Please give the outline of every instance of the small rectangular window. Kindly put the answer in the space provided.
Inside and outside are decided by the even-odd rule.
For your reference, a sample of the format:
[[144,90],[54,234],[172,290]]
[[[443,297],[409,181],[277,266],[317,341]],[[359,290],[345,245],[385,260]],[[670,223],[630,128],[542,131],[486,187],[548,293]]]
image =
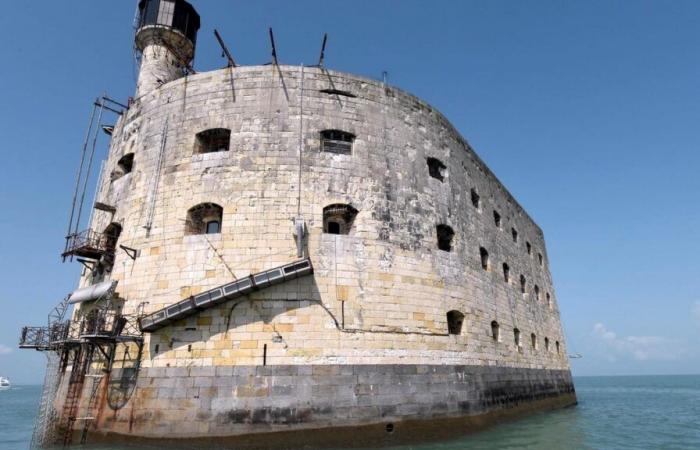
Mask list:
[[513,242],[516,243],[518,242],[518,233],[516,229],[514,228],[511,229],[511,230]]
[[501,216],[495,209],[493,212],[494,222],[496,227],[501,228]]
[[332,153],[349,155],[352,154],[352,149],[355,137],[353,134],[338,130],[325,130],[321,132],[321,147],[322,151]]

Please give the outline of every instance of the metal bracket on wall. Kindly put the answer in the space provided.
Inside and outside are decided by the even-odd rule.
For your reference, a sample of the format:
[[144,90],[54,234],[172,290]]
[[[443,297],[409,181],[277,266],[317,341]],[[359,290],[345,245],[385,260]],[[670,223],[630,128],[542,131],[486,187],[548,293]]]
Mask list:
[[120,248],[126,252],[129,257],[133,260],[135,260],[139,255],[139,250],[125,246],[126,245],[119,245]]
[[79,262],[86,268],[90,271],[93,271],[96,265],[95,261],[88,260],[80,258],[78,258],[77,261]]

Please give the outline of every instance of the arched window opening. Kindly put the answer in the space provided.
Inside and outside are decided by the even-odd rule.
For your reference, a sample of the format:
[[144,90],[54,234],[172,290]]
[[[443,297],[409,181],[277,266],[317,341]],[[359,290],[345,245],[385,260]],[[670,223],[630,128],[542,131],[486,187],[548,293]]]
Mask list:
[[355,139],[355,135],[351,133],[339,130],[324,130],[320,132],[321,138],[321,150],[325,152],[350,155],[352,151],[353,144]]
[[544,341],[545,345],[545,351],[548,352],[550,351],[550,344],[548,336],[547,338],[546,336]]
[[526,246],[527,254],[530,255],[531,255],[532,249],[531,243],[526,241]]
[[522,275],[520,275],[520,284],[521,292],[522,294],[526,294],[526,278]]
[[516,229],[515,228],[511,228],[512,239],[514,243],[517,243],[518,241],[518,233]]
[[473,205],[476,209],[480,209],[480,197],[476,190],[472,188],[471,191],[471,201]]
[[120,178],[127,174],[132,172],[133,168],[134,153],[127,153],[120,158],[117,163],[116,167],[111,175],[111,179],[115,180]]
[[464,319],[464,315],[460,312],[456,310],[452,310],[447,313],[448,333],[452,335],[460,335],[461,333],[463,323]]
[[560,352],[560,346],[559,341],[556,341],[555,343],[556,353],[559,354]]
[[105,248],[109,251],[113,252],[116,248],[118,240],[122,231],[122,227],[119,223],[113,222],[106,227],[103,234],[105,241]]
[[536,254],[538,255],[538,261],[540,266],[543,266],[543,257],[541,253]]
[[190,235],[205,234],[216,234],[221,232],[221,228],[223,212],[223,208],[217,204],[211,203],[201,203],[189,209],[187,213],[186,224],[186,234]]
[[531,348],[532,350],[536,350],[538,349],[538,345],[537,338],[535,334],[536,333],[531,333],[531,337],[530,335],[531,341]]
[[231,131],[229,129],[219,128],[214,128],[203,131],[196,134],[194,152],[195,154],[229,151]]
[[489,256],[488,252],[484,247],[480,247],[480,253],[481,265],[484,270],[489,270]]
[[535,297],[538,302],[540,299],[540,289],[538,285],[535,285],[534,288]]
[[333,205],[326,206],[323,211],[323,225],[324,233],[331,234],[344,234],[346,235],[350,233],[355,218],[358,212],[355,208],[347,204],[331,204]]
[[491,324],[491,333],[493,341],[498,342],[502,341],[501,340],[500,335],[500,329],[499,325],[497,321],[492,321]]
[[446,167],[441,161],[436,158],[432,157],[427,157],[427,163],[429,171],[429,175],[433,178],[440,180],[441,182],[444,181]]
[[548,307],[551,308],[552,306],[551,297],[549,293],[547,291],[546,296],[546,302]]
[[521,348],[520,330],[518,328],[514,328],[513,330],[514,336],[514,343],[517,349],[520,350]]
[[501,216],[495,209],[493,212],[495,226],[500,229],[501,227]]
[[453,229],[449,226],[444,224],[440,224],[436,226],[437,235],[437,239],[438,249],[449,252],[452,250],[452,242],[454,237],[454,233]]
[[504,280],[506,283],[510,283],[509,282],[510,269],[507,263],[503,263],[503,274]]

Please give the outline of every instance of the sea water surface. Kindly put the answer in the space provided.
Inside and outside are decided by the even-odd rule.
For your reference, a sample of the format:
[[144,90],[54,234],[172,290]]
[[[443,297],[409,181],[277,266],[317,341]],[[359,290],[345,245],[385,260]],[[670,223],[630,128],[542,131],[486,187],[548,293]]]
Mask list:
[[[700,449],[700,375],[686,376],[575,377],[574,381],[579,401],[577,406],[534,415],[520,420],[494,426],[485,430],[467,435],[459,439],[423,445],[396,447],[390,450],[534,449],[556,450],[561,449],[659,449],[667,450],[684,449],[692,450]],[[0,450],[28,449],[33,420],[41,391],[40,386],[19,386],[0,392]],[[154,449],[162,447],[124,446],[88,446],[83,448],[97,448],[101,450]]]

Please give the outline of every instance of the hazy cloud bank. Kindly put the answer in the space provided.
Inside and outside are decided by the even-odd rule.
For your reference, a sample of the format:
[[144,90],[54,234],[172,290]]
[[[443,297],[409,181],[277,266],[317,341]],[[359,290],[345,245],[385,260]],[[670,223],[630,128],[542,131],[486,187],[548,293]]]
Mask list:
[[[680,358],[687,354],[687,350],[684,341],[676,339],[672,339],[659,336],[618,336],[617,333],[607,329],[602,323],[596,323],[593,328],[592,335],[599,347],[604,357],[611,361],[615,361],[619,359],[632,358],[639,361],[654,360],[672,360]],[[698,309],[700,314],[700,304]]]

